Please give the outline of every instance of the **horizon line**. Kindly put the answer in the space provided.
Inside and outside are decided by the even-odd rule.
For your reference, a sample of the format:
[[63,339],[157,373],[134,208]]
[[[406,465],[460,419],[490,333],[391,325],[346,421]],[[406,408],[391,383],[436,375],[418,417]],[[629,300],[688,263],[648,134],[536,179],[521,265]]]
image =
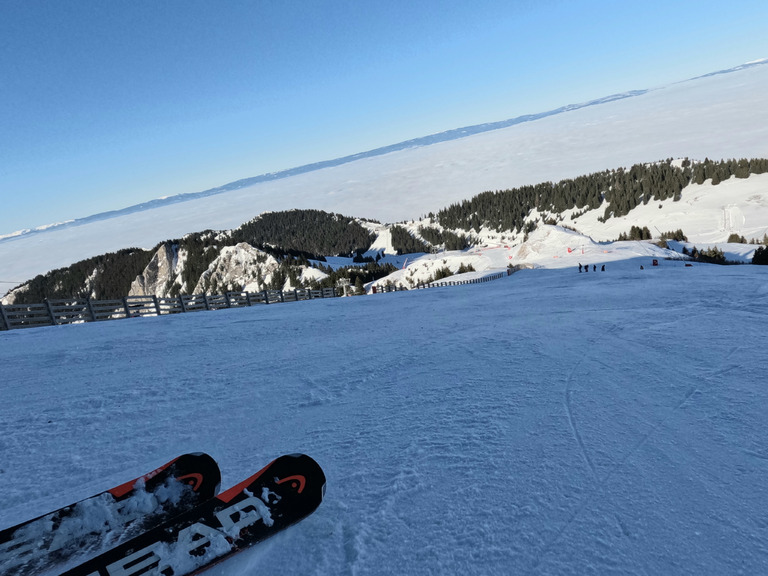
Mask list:
[[216,195],[248,187],[259,183],[272,181],[349,163],[362,159],[375,157],[407,149],[437,144],[509,127],[588,107],[640,96],[669,86],[768,64],[768,58],[762,58],[729,68],[720,70],[653,88],[626,91],[578,103],[564,105],[554,109],[537,113],[525,114],[504,120],[477,124],[447,130],[371,149],[361,152],[328,160],[324,160],[232,181],[220,186],[196,192],[187,192],[153,199],[148,201],[61,222],[45,224],[32,228],[23,229],[0,235],[0,243],[31,235],[118,217],[155,208],[189,201]]

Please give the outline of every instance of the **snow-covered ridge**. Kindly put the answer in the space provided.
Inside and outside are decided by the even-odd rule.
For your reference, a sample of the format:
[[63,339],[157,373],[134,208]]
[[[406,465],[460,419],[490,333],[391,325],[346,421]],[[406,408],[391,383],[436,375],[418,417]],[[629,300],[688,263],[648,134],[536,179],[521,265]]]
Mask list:
[[44,231],[69,225],[77,221],[75,220],[68,220],[62,222],[49,224],[36,227],[32,229],[27,228],[6,234],[0,235],[0,241],[8,239]]
[[695,80],[699,79],[718,75],[727,74],[738,71],[754,67],[763,65],[768,63],[768,58],[761,58],[734,67],[713,72],[703,75],[692,78],[689,80]]

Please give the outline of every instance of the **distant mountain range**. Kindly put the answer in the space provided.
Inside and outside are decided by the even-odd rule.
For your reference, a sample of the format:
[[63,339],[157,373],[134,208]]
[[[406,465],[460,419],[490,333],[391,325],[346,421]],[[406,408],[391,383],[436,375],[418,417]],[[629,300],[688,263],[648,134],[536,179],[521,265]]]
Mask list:
[[584,103],[567,105],[553,110],[535,114],[524,115],[511,119],[459,128],[409,140],[340,158],[312,163],[293,168],[242,179],[217,187],[195,193],[184,193],[157,199],[116,210],[103,212],[85,217],[16,232],[0,236],[0,242],[9,238],[49,231],[56,228],[77,226],[170,205],[208,197],[248,187],[255,184],[277,180],[337,166],[398,151],[445,142],[544,118],[570,111],[645,94],[649,90],[636,90],[589,101]]
[[[19,236],[50,231],[57,228],[76,226],[126,215],[216,195],[248,187],[260,183],[282,179],[399,151],[455,140],[482,133],[501,129],[581,109],[639,96],[648,93],[651,89],[641,89],[615,94],[581,103],[565,105],[552,110],[534,114],[528,114],[505,120],[453,129],[334,159],[312,163],[293,168],[242,179],[217,187],[195,193],[184,193],[157,199],[116,210],[108,211],[59,223],[50,224],[31,229],[27,229],[0,236],[0,241]],[[764,59],[689,79],[683,82],[730,73],[768,64],[768,59]]]

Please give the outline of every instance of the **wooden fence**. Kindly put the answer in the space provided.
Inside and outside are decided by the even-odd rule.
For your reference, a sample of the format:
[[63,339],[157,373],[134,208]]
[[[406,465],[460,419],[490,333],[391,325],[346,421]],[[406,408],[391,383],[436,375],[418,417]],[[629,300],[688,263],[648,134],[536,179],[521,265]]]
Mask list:
[[455,286],[469,284],[478,284],[500,279],[512,273],[511,269],[509,272],[501,272],[477,278],[465,280],[453,280],[441,279],[428,284],[422,284],[417,286],[418,289],[434,288],[444,286]]
[[[181,295],[176,297],[134,296],[112,300],[96,300],[80,298],[49,300],[39,304],[26,304],[0,305],[0,331],[15,329],[119,319],[241,307],[334,297],[339,295],[334,287],[320,290],[301,289],[289,291],[269,290],[258,292],[230,292],[218,295]],[[469,284],[477,284],[499,279],[511,274],[513,270],[507,271],[468,280],[440,280],[427,284],[419,284],[413,289],[422,289]],[[372,293],[380,293],[407,290],[407,288],[389,285],[372,288]]]
[[[422,289],[435,288],[445,286],[455,286],[469,284],[478,284],[500,279],[512,274],[515,270],[509,269],[505,272],[501,272],[477,278],[466,280],[449,280],[443,279],[425,284],[421,283],[416,285],[413,289]],[[408,290],[405,287],[393,285],[386,285],[384,286],[375,286],[371,289],[373,294],[391,292],[395,291]]]
[[325,288],[321,290],[300,289],[291,291],[269,290],[258,292],[230,292],[219,295],[181,295],[177,297],[133,296],[115,300],[69,299],[48,300],[40,304],[26,304],[0,305],[0,330],[89,322],[210,310],[299,301],[337,296],[335,288]]

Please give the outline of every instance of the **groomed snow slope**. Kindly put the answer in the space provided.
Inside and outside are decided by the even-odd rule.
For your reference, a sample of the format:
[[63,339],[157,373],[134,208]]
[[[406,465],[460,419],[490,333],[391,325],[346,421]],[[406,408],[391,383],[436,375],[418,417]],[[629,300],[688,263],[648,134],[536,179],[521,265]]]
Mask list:
[[21,283],[41,273],[92,256],[132,246],[149,248],[161,241],[206,229],[230,229],[264,212],[307,207],[388,222],[411,220],[486,191],[573,177],[597,171],[670,158],[715,159],[768,156],[768,111],[764,96],[768,91],[768,61],[743,69],[661,87],[638,96],[587,107],[456,140],[399,151],[199,199],[78,226],[51,229],[30,235],[0,240],[0,281]]
[[487,284],[291,304],[0,333],[0,529],[104,489],[187,451],[206,450],[221,463],[224,486],[235,484],[281,453],[304,451],[318,460],[328,476],[327,498],[314,515],[279,536],[211,570],[210,576],[261,574],[301,575],[548,574],[768,574],[768,447],[765,327],[768,305],[768,270],[754,266],[721,267],[662,261],[662,267],[640,270],[638,259],[612,263],[605,273],[578,274],[574,269],[526,270]]

